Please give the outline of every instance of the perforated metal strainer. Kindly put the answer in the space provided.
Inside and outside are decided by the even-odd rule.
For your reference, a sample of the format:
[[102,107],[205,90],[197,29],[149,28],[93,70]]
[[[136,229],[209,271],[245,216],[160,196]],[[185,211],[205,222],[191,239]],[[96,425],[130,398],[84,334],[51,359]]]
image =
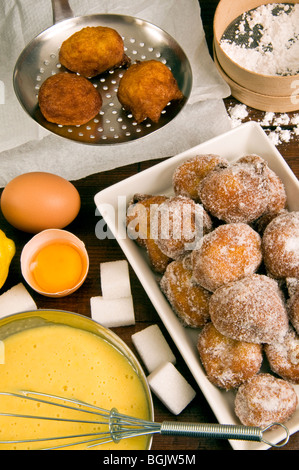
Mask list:
[[[66,14],[62,8],[60,17],[55,9],[57,2],[52,1],[54,17],[54,25],[42,32],[28,44],[19,57],[14,70],[14,86],[15,92],[21,104],[27,113],[43,127],[56,134],[69,139],[87,144],[100,145],[108,145],[127,142],[146,136],[169,123],[181,110],[186,103],[190,94],[192,85],[192,73],[189,61],[181,47],[170,35],[156,26],[143,20],[128,16],[108,14],[91,15],[80,17],[74,17],[66,1],[62,2],[62,6],[67,5]],[[63,41],[76,32],[87,26],[106,26],[116,29],[123,38],[125,47],[125,52],[132,62],[153,59],[160,60],[170,68],[184,96],[183,101],[170,103],[164,110],[157,125],[148,119],[138,125],[132,115],[124,111],[117,97],[118,84],[124,72],[121,68],[92,78],[91,81],[101,94],[103,102],[102,108],[99,114],[87,124],[80,126],[60,126],[46,121],[40,111],[38,104],[38,92],[43,81],[51,75],[65,71],[64,67],[59,63],[59,49]],[[65,14],[67,19],[62,19]]]

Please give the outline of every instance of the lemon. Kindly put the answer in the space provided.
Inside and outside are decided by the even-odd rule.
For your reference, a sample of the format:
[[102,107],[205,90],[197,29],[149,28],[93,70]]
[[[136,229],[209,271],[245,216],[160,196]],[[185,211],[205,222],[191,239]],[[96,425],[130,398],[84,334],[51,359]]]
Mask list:
[[15,254],[16,250],[14,241],[8,238],[2,230],[0,230],[0,288],[2,287],[6,280],[8,275],[10,265],[13,258]]

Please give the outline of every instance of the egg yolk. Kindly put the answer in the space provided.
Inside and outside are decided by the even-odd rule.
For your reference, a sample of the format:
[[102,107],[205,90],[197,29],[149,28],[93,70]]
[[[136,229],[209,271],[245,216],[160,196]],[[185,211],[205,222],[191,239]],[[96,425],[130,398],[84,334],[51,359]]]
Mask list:
[[41,290],[48,293],[54,293],[63,291],[74,287],[79,281],[82,273],[83,265],[81,256],[77,249],[73,245],[62,243],[53,243],[42,248],[37,254],[33,260],[31,267],[32,273],[35,280]]

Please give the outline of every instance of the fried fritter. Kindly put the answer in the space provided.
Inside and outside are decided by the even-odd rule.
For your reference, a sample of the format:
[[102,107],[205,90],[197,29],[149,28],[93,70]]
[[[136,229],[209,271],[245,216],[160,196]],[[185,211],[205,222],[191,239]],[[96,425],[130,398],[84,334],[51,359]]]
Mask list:
[[228,166],[229,162],[224,158],[214,154],[203,154],[192,157],[180,164],[176,169],[173,175],[173,179],[172,181],[175,194],[189,197],[196,202],[201,202],[198,192],[199,186],[204,177],[218,166],[223,168]]
[[235,412],[243,425],[248,426],[254,426],[262,428],[266,427],[275,423],[282,423],[287,421],[295,412],[298,402],[298,398],[294,387],[288,382],[282,379],[275,377],[268,373],[260,373],[253,376],[239,387],[235,397]]
[[276,342],[272,344],[266,344],[264,348],[271,370],[282,378],[294,384],[299,384],[299,337],[293,328],[290,327],[288,332],[284,337],[282,341]]
[[123,39],[116,30],[108,27],[97,26],[95,27],[86,27],[75,33],[63,42],[60,49],[59,56],[60,63],[69,70],[80,74],[85,77],[90,78],[127,63],[128,59],[124,52],[124,48]]
[[228,283],[242,278],[257,271],[262,261],[261,236],[247,224],[243,223],[236,223],[234,224],[224,224],[217,227],[212,231],[203,237],[200,244],[194,249],[191,256],[194,281],[208,290],[213,292],[218,288]]
[[188,255],[186,258],[174,261],[173,261],[168,265],[160,282],[160,286],[162,291],[165,295],[176,314],[184,326],[188,326],[192,328],[198,328],[203,326],[209,319],[209,301],[211,293],[200,286],[193,283],[192,278],[192,271],[189,266]]
[[64,72],[51,76],[45,80],[40,89],[38,99],[41,112],[47,121],[62,125],[80,125],[84,124],[97,115],[101,108],[102,104],[102,97],[92,84],[85,78],[68,72]]
[[152,218],[154,218],[154,212],[164,201],[168,199],[167,196],[156,196],[136,194],[134,197],[127,210],[126,221],[128,235],[133,239],[141,246],[146,249],[151,267],[158,273],[164,273],[167,266],[171,261],[169,257],[161,251],[157,244],[156,240],[152,237],[151,228]]
[[148,60],[147,61],[139,62],[132,64],[124,74],[120,81],[117,95],[120,102],[124,108],[132,113],[138,124],[148,118],[155,123],[159,121],[162,111],[170,101],[183,99],[183,95],[178,86],[177,82],[169,68],[158,60]]
[[292,211],[283,213],[272,220],[267,226],[264,232],[262,240],[262,247],[265,266],[268,274],[277,279],[294,278],[299,279],[299,211]]
[[288,316],[281,289],[276,281],[265,275],[259,274],[253,274],[240,279],[226,284],[218,288],[212,295],[209,302],[209,311],[211,319],[216,329],[221,333],[226,336],[236,340],[259,344],[269,344],[281,341],[288,331],[289,325]]
[[225,168],[217,167],[206,176],[201,182],[199,188],[199,195],[202,203],[207,211],[215,217],[227,223],[252,223],[264,214],[267,208],[270,196],[268,182],[268,174],[263,166],[258,163],[252,162],[238,161],[233,163]]
[[170,197],[160,205],[156,213],[156,223],[153,229],[153,233],[157,241],[157,244],[161,251],[172,259],[178,259],[183,256],[192,251],[203,236],[212,230],[212,221],[209,215],[204,209],[202,205],[195,203],[192,199],[182,196]]
[[212,322],[206,324],[199,334],[197,346],[201,361],[208,377],[211,382],[218,387],[227,390],[239,387],[243,383],[259,372],[263,358],[261,345],[242,341],[238,341],[225,336],[218,332]]

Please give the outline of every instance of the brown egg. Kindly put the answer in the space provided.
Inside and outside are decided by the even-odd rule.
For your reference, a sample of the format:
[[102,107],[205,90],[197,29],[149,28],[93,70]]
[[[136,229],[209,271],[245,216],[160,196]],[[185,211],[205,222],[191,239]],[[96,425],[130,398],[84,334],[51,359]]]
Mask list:
[[73,221],[78,214],[81,206],[80,196],[77,190],[73,184],[65,179],[54,174],[43,172],[29,172],[16,177],[7,184],[2,193],[0,204],[3,215],[9,223],[16,228],[29,233],[37,233],[43,230],[51,228],[64,228]]

